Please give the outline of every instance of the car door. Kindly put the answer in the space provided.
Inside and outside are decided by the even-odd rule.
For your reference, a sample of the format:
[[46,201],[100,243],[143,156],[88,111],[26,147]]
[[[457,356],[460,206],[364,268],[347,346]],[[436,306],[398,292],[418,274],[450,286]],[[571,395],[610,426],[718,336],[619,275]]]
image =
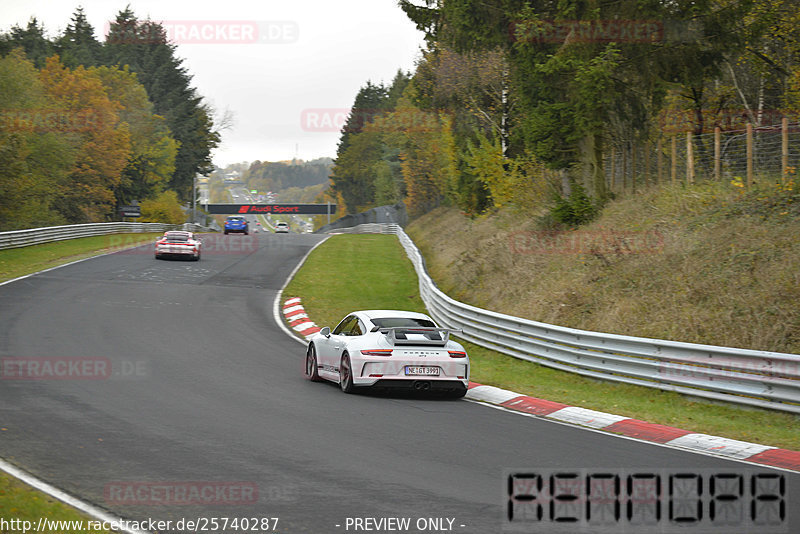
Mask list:
[[358,321],[357,316],[351,315],[342,320],[334,329],[328,337],[321,340],[317,347],[317,356],[319,364],[323,371],[332,372],[338,372],[339,363],[339,359],[345,343],[347,336],[352,328],[353,323]]

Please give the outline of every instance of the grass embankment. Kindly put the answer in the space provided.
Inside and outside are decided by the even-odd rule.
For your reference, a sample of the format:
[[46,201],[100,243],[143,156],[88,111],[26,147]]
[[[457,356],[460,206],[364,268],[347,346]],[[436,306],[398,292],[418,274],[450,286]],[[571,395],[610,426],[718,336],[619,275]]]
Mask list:
[[[25,521],[30,521],[30,529],[35,529],[40,518],[61,521],[86,521],[91,519],[63,503],[48,496],[30,487],[16,479],[0,471],[0,517],[7,521],[19,520],[13,525],[19,527],[8,530],[0,529],[0,532],[21,532]],[[67,529],[59,530],[59,534],[88,534],[86,529]]]
[[[799,419],[789,414],[706,402],[648,388],[603,382],[525,362],[466,343],[472,362],[472,380],[551,400],[700,432],[791,449],[800,450]],[[384,308],[424,311],[413,267],[395,237],[375,235],[341,235],[332,237],[312,254],[285,291],[284,297],[300,296],[311,318],[320,326],[333,326],[346,314],[355,309]],[[491,295],[509,291],[512,299],[531,298],[523,296],[526,286],[511,284],[510,280],[529,280],[535,285],[534,273],[509,272],[510,266],[496,267],[489,259],[483,268],[479,260],[497,252],[483,240],[496,241],[504,245],[508,243],[508,233],[525,229],[506,220],[505,236],[499,228],[480,227],[483,223],[466,220],[457,213],[443,210],[412,224],[411,230],[428,251],[435,248],[437,253],[425,255],[429,265],[434,265],[437,282],[462,299],[470,292]],[[443,274],[465,276],[464,265],[470,265],[472,277],[463,278],[460,286],[444,280]],[[444,268],[440,249],[450,250],[449,270]],[[549,259],[569,265],[567,258],[550,253]],[[511,314],[507,302],[494,308]],[[619,262],[634,256],[629,254],[607,260]],[[547,283],[546,275],[537,275],[543,284]],[[651,273],[643,270],[643,276],[654,278]],[[456,247],[450,242],[459,242],[463,248]],[[605,275],[611,280],[613,269]],[[669,306],[665,298],[661,306]],[[594,259],[606,269],[605,263]],[[523,256],[526,262],[534,259]],[[577,286],[570,291],[581,291]]]
[[800,195],[767,188],[746,193],[727,184],[702,184],[691,187],[660,187],[609,203],[596,221],[577,230],[558,233],[540,230],[538,221],[508,211],[472,220],[451,209],[440,209],[413,222],[407,230],[425,255],[431,275],[445,293],[470,304],[544,322],[588,330],[655,338],[800,354]]
[[36,272],[100,254],[116,251],[144,244],[153,243],[161,233],[134,233],[130,234],[115,234],[74,239],[12,249],[0,250],[0,282]]
[[333,329],[343,317],[354,310],[377,309],[393,309],[425,311],[424,305],[419,295],[416,273],[396,237],[388,235],[356,235],[343,234],[332,236],[315,250],[284,291],[284,297],[299,296],[310,317],[318,326],[329,326]]

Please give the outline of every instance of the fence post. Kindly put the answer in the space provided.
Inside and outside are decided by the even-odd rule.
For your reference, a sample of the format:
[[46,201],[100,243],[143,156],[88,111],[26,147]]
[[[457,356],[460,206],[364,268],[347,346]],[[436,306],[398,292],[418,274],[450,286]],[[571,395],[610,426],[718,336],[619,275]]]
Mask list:
[[675,185],[677,178],[677,137],[673,136],[671,140],[671,181],[673,185]]
[[627,142],[624,142],[622,149],[622,192],[624,193],[627,188],[627,178],[628,162],[627,158],[628,154],[628,149]]
[[694,184],[694,157],[693,150],[692,135],[691,131],[686,131],[686,148],[687,152],[686,173],[686,178],[687,184]]
[[616,154],[616,150],[615,145],[612,144],[611,149],[610,175],[609,186],[609,191],[615,191],[616,187],[616,164],[615,160]]
[[788,118],[783,116],[781,130],[782,134],[782,162],[781,181],[784,185],[788,170],[788,157],[789,153],[788,138]]
[[660,134],[657,143],[657,184],[662,183],[663,179],[663,153],[663,144],[661,135]]
[[746,156],[747,160],[746,165],[746,184],[748,187],[752,185],[753,181],[753,128],[751,123],[747,123],[746,128]]
[[721,180],[721,128],[717,126],[714,131],[714,178],[717,182]]

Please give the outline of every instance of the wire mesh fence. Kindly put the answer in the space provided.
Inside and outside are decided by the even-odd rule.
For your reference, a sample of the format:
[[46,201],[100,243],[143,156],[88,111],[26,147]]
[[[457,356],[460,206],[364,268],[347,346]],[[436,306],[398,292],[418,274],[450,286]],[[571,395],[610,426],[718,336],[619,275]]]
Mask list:
[[608,188],[613,192],[634,191],[640,187],[653,183],[712,180],[740,180],[745,184],[762,181],[778,181],[787,179],[787,175],[800,165],[800,122],[785,122],[773,125],[722,130],[699,134],[686,133],[662,132],[653,139],[637,142],[630,139],[615,139],[609,143],[603,158],[603,167]]

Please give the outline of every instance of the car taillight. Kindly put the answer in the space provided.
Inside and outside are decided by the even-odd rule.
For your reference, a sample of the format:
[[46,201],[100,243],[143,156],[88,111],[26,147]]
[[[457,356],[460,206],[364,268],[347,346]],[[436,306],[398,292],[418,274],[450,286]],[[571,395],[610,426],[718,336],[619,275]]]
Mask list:
[[392,352],[392,349],[370,349],[368,350],[361,350],[362,355],[371,356],[391,356]]
[[453,358],[464,358],[467,356],[466,352],[462,351],[448,351],[450,357]]

